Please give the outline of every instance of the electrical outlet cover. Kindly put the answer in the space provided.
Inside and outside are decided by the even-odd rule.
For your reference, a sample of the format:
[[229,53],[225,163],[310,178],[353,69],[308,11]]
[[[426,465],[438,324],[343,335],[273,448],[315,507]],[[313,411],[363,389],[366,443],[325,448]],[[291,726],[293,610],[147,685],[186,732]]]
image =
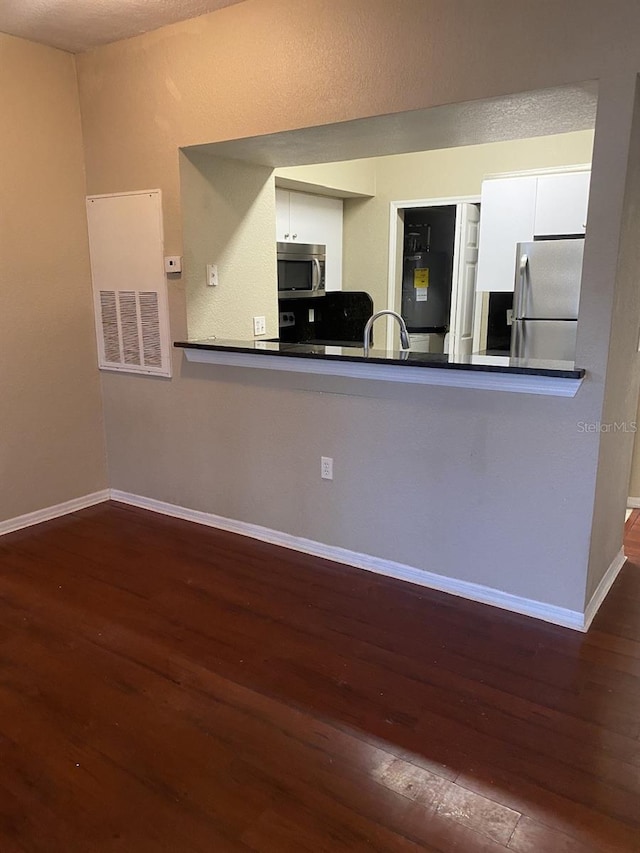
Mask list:
[[218,275],[218,269],[217,264],[207,264],[207,286],[217,286],[219,282]]

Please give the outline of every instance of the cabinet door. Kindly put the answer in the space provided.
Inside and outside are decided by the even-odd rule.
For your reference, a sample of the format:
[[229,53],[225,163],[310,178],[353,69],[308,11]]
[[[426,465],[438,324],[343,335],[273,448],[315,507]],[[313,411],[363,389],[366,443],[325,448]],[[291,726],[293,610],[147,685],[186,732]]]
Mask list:
[[343,220],[343,199],[296,192],[292,191],[290,195],[291,238],[298,243],[322,244],[326,246],[326,287],[327,291],[340,290],[342,286],[342,242]]
[[535,212],[534,231],[535,236],[552,236],[585,234],[590,180],[590,171],[580,172],[543,176],[538,178]]
[[276,188],[275,193],[276,219],[276,240],[282,242],[289,242],[293,239],[291,238],[290,219],[290,192],[282,189]]
[[516,266],[516,243],[533,240],[537,177],[533,176],[489,179],[483,182],[482,188],[478,264],[476,286],[477,291],[513,291]]
[[334,227],[335,216],[337,211],[342,211],[342,199],[291,191],[290,196],[290,203],[292,236],[297,242],[308,243],[324,243],[323,236]]

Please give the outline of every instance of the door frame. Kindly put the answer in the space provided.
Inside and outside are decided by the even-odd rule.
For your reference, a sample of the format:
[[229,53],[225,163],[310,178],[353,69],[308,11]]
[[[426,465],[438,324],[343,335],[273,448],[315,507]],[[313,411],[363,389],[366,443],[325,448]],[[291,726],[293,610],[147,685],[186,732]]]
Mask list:
[[[399,230],[399,210],[412,208],[429,207],[456,206],[463,203],[480,204],[482,196],[478,195],[391,201],[389,209],[388,277],[387,286],[387,308],[395,311],[397,265],[396,258],[398,250]],[[389,353],[392,347],[394,319],[387,315],[386,330],[386,348]],[[457,277],[457,271],[454,267],[454,278]]]

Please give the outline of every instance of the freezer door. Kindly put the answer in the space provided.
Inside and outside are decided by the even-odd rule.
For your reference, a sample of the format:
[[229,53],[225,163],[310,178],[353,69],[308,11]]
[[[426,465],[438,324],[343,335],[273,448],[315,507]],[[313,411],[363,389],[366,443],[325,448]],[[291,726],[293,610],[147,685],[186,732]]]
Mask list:
[[543,319],[577,319],[578,313],[584,244],[584,239],[566,239],[561,240],[548,240],[518,244],[517,252],[518,268],[516,275],[516,291],[514,305],[516,318]]
[[577,321],[531,320],[518,320],[513,322],[511,344],[511,356],[524,359],[560,360],[574,362],[575,358],[577,325]]

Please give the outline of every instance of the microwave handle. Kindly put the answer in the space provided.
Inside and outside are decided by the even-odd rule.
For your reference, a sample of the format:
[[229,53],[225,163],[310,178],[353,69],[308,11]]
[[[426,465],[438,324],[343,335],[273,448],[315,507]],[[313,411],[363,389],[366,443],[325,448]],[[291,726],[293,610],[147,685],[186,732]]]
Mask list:
[[322,274],[320,262],[317,258],[312,258],[315,271],[315,277],[312,283],[312,290],[315,291],[319,290],[321,286]]

